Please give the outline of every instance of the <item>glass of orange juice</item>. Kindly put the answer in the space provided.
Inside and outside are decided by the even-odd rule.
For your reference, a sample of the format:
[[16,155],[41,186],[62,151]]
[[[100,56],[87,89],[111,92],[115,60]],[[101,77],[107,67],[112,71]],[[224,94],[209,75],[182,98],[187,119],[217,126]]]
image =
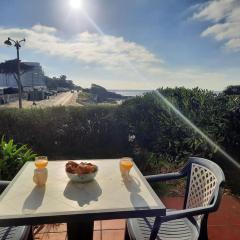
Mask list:
[[129,173],[131,169],[133,166],[132,158],[127,157],[123,157],[120,161],[120,170],[123,177],[129,177]]
[[46,167],[48,163],[48,159],[47,156],[39,156],[35,158],[35,163],[36,169],[34,169],[33,181],[39,186],[44,186],[46,183],[48,175],[48,172]]
[[47,164],[48,164],[48,160],[47,156],[39,156],[35,158],[35,165],[37,169],[42,169],[46,168]]

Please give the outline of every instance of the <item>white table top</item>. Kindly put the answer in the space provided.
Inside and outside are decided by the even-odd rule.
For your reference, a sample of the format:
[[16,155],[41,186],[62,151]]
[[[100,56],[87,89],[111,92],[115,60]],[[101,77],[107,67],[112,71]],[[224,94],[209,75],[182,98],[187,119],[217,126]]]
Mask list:
[[0,197],[0,225],[3,220],[18,219],[22,219],[32,217],[43,217],[67,215],[103,213],[126,212],[130,211],[134,212],[142,210],[162,210],[162,216],[165,212],[165,207],[156,195],[135,165],[130,171],[131,180],[123,180],[119,168],[119,159],[101,159],[97,160],[85,160],[97,165],[99,170],[94,181],[87,183],[74,183],[69,181],[65,171],[65,165],[67,161],[49,161],[47,168],[48,170],[48,179],[45,187],[40,187],[36,186],[32,179],[35,167],[33,162],[26,163]]

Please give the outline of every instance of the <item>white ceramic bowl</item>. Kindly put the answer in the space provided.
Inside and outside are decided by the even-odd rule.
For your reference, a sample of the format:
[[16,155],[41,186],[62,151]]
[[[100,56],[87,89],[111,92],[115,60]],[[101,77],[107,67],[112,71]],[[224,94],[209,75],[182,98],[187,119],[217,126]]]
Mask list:
[[83,183],[91,181],[94,179],[98,171],[98,167],[97,170],[95,172],[91,173],[78,175],[79,174],[73,174],[66,171],[66,173],[70,180],[74,182],[78,182]]

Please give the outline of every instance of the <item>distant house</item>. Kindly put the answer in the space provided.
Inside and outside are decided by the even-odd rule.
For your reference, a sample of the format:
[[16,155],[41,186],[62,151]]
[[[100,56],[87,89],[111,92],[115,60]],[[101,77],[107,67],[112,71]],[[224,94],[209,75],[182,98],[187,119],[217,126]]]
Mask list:
[[[33,66],[33,69],[25,73],[21,76],[22,86],[23,84],[23,89],[26,91],[32,90],[33,88],[38,89],[46,89],[45,78],[43,70],[40,64],[41,63],[33,62],[22,62],[28,65]],[[11,75],[0,74],[0,87],[6,87],[17,88],[17,84],[15,78]]]

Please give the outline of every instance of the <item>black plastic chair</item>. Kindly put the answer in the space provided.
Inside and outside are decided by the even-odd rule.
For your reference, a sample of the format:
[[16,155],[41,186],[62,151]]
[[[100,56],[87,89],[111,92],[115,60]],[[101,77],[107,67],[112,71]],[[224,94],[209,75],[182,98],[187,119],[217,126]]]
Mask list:
[[[31,227],[29,226],[10,226],[8,227],[0,227],[0,240],[33,240],[32,231]],[[7,186],[10,182],[8,181],[0,181],[0,193],[4,192],[3,191]]]
[[157,239],[166,240],[193,240],[197,239],[206,240],[208,239],[207,223],[208,219],[208,214],[217,210],[220,203],[223,191],[223,184],[225,180],[224,174],[220,167],[216,163],[202,158],[191,157],[185,167],[179,172],[147,176],[145,177],[150,183],[155,182],[181,178],[186,177],[187,181],[183,210],[167,210],[166,216],[162,217],[161,216],[141,218],[129,219],[127,221],[127,227],[125,239],[138,240],[153,240]]

